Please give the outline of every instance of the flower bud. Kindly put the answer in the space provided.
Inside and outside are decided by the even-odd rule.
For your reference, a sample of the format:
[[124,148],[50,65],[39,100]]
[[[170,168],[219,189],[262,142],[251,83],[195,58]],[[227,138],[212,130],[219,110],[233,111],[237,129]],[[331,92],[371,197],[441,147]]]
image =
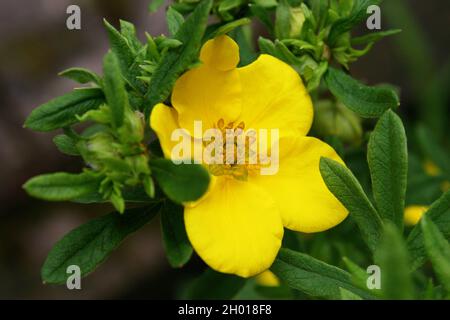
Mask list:
[[355,144],[359,144],[362,136],[362,132],[361,119],[353,112],[347,108],[340,102],[336,103],[328,100],[322,100],[315,104],[315,114],[313,128],[320,136],[336,136],[346,143]]

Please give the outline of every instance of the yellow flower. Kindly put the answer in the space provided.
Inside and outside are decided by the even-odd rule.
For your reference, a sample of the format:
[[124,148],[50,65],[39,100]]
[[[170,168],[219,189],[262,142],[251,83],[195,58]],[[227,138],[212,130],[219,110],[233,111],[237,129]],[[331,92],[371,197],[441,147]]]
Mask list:
[[404,211],[404,221],[405,225],[409,226],[413,226],[417,224],[420,220],[422,216],[428,209],[428,207],[426,206],[415,205],[411,205],[407,207],[406,207]]
[[255,279],[257,284],[263,286],[272,287],[276,287],[280,285],[280,281],[278,277],[275,274],[268,270],[265,271],[261,273],[262,274],[257,275]]
[[150,125],[159,138],[165,157],[170,158],[172,149],[177,143],[171,140],[171,134],[177,127],[193,133],[194,121],[201,121],[204,128],[238,127],[256,129],[279,129],[279,171],[274,175],[262,175],[248,164],[224,165],[220,168],[208,166],[212,180],[208,192],[198,201],[185,206],[184,215],[187,234],[194,249],[210,267],[220,272],[236,274],[243,277],[254,276],[268,269],[273,262],[280,248],[283,235],[283,226],[292,230],[309,233],[324,231],[342,222],[349,213],[326,187],[319,170],[319,161],[322,156],[344,163],[330,146],[315,138],[306,136],[311,126],[313,118],[312,102],[300,78],[294,69],[274,57],[263,54],[254,62],[244,67],[236,68],[239,61],[239,48],[233,40],[225,35],[206,42],[200,53],[202,65],[187,72],[178,79],[174,87],[171,100],[173,108],[160,104],[156,105],[151,113]]

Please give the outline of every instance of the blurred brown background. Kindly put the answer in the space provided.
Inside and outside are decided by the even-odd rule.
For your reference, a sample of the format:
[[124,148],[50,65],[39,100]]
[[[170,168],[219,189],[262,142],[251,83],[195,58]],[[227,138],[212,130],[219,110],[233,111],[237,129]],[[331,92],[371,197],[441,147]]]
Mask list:
[[[105,17],[116,26],[119,18],[134,22],[142,39],[145,30],[154,35],[165,33],[164,10],[149,15],[147,8],[149,0],[1,0],[0,5],[0,220],[0,298],[14,299],[69,298],[175,298],[186,282],[203,269],[203,265],[196,257],[183,270],[172,270],[166,261],[159,231],[159,221],[154,221],[129,239],[93,274],[82,280],[82,290],[68,290],[64,287],[46,286],[41,283],[39,270],[51,246],[68,231],[92,218],[109,212],[110,207],[81,205],[66,203],[48,203],[29,198],[20,187],[29,178],[40,173],[56,171],[78,171],[83,166],[79,159],[60,154],[52,142],[53,133],[36,133],[22,128],[23,121],[32,109],[54,97],[70,91],[76,85],[69,80],[57,77],[58,72],[69,67],[86,67],[100,73],[102,57],[108,48],[107,37],[102,25],[102,18]],[[402,91],[402,112],[405,117],[416,118],[421,84],[410,80],[411,66],[406,66],[404,55],[397,41],[403,34],[383,41],[375,46],[371,53],[353,65],[352,71],[356,77],[371,83],[388,82],[400,87]],[[450,7],[448,1],[436,0],[424,1],[412,0],[407,2],[424,37],[428,41],[431,59],[424,62],[437,67],[448,62],[450,38]],[[71,3],[81,6],[82,20],[82,30],[69,31],[66,27],[66,9]],[[382,10],[382,25],[385,30],[388,24],[394,27],[402,28],[391,14],[389,22]],[[425,74],[421,80],[425,83],[429,80]],[[425,69],[417,67],[418,73]]]

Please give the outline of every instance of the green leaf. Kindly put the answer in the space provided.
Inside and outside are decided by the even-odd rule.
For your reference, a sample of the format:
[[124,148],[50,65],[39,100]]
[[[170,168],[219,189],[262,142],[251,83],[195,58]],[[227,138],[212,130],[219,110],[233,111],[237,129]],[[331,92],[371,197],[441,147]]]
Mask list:
[[325,158],[321,158],[320,163],[320,170],[323,178],[328,188],[347,209],[357,224],[361,232],[363,238],[370,249],[374,251],[381,235],[382,229],[382,223],[381,219],[359,183],[350,170],[341,164],[333,160]]
[[278,5],[276,9],[275,17],[275,34],[277,39],[285,39],[290,37],[291,21],[291,11],[289,4],[287,0],[280,0]]
[[202,39],[205,32],[210,10],[212,6],[212,0],[204,0],[199,3],[194,11],[180,28],[174,38],[184,43],[183,45],[167,52],[161,60],[152,77],[149,88],[146,95],[146,106],[145,113],[147,119],[153,106],[159,102],[164,101],[169,95],[173,85],[178,78],[196,59],[202,43]]
[[[424,215],[437,226],[447,240],[450,239],[450,191],[446,191],[438,200],[433,203],[429,209]],[[422,265],[426,261],[427,257],[424,241],[423,231],[419,223],[410,233],[407,239],[407,245],[411,259],[411,269],[414,270]]]
[[105,102],[102,90],[98,88],[86,88],[75,90],[72,92],[54,99],[34,109],[26,120],[24,126],[33,130],[40,131],[49,131],[68,126],[78,122],[77,116],[80,116],[90,110],[95,109]]
[[431,160],[441,169],[448,179],[450,179],[450,157],[448,153],[442,148],[433,134],[428,128],[422,125],[419,125],[416,130],[416,135],[418,143],[423,153]]
[[235,19],[234,12],[247,1],[243,0],[221,0],[217,8],[217,12],[221,20],[229,21]]
[[164,0],[151,0],[148,7],[148,11],[152,13],[156,12],[164,3]]
[[203,299],[220,300],[231,299],[238,293],[245,283],[245,279],[237,276],[221,273],[208,269],[198,278],[193,281],[184,294],[184,298],[194,300]]
[[162,207],[161,216],[161,222],[163,241],[169,263],[172,267],[179,268],[188,262],[191,257],[193,250],[186,233],[184,218],[184,211],[182,206],[173,203],[167,200]]
[[127,40],[131,48],[136,52],[137,52],[142,48],[142,44],[137,37],[136,29],[134,25],[133,24],[129,22],[124,20],[120,20],[120,32],[123,37]]
[[346,257],[343,257],[343,261],[348,271],[350,272],[353,284],[360,288],[367,288],[367,285],[368,273],[363,269],[352,261]]
[[94,219],[70,232],[54,245],[47,258],[41,270],[41,276],[44,283],[59,284],[65,283],[68,276],[66,272],[68,266],[73,265],[79,266],[81,271],[81,276],[86,276],[108,257],[111,252],[117,248],[126,237],[145,225],[155,216],[159,209],[158,203],[151,206],[127,210],[124,214],[114,212],[99,218]]
[[64,77],[68,78],[82,84],[85,84],[90,82],[94,83],[98,85],[101,85],[101,80],[99,76],[95,73],[87,69],[83,68],[69,68],[59,73],[58,75]]
[[425,215],[421,220],[421,226],[424,237],[424,241],[426,250],[429,257],[431,261],[436,274],[438,278],[448,294],[450,294],[450,246],[448,241],[439,230],[435,224]]
[[201,165],[193,164],[175,164],[171,161],[166,159],[154,159],[149,162],[152,174],[165,194],[173,201],[180,204],[186,202],[198,200],[206,191],[208,187],[210,178],[208,173]]
[[100,178],[90,172],[85,172],[78,174],[74,174],[61,172],[59,173],[46,174],[37,176],[27,181],[23,186],[27,193],[32,196],[38,198],[51,201],[58,201],[71,200],[97,191],[100,182]]
[[[149,197],[143,186],[137,186],[135,187],[125,187],[121,190],[122,196],[125,202],[132,203],[149,203],[155,201]],[[76,198],[71,201],[85,204],[98,203],[105,203],[110,200],[104,198],[99,192],[92,192],[94,193],[87,194]]]
[[325,80],[328,87],[335,97],[337,98],[353,111],[363,117],[371,118],[381,116],[386,110],[395,108],[399,105],[399,101],[398,97],[394,91],[385,87],[371,87],[363,85],[342,71],[330,67],[325,75]]
[[166,13],[166,18],[169,31],[171,35],[175,35],[178,31],[181,26],[184,22],[185,21],[183,15],[177,11],[173,8],[169,6],[169,7]]
[[282,248],[271,268],[271,271],[291,287],[315,297],[320,297],[334,299],[340,299],[340,288],[343,288],[366,299],[372,298],[369,294],[351,284],[351,275],[339,268],[325,263],[305,254]]
[[267,299],[274,300],[290,300],[294,299],[293,290],[286,285],[272,286],[258,285],[256,282],[253,286],[255,296],[253,299],[252,297],[248,298],[243,295],[246,293],[241,291],[239,294],[244,297],[234,296],[236,300],[248,299],[255,300]]
[[385,225],[385,229],[378,248],[377,249],[374,256],[375,263],[380,267],[381,273],[381,290],[383,298],[395,300],[406,299],[414,299],[414,294],[412,282],[409,265],[409,259],[407,250],[400,231],[393,225],[389,223]]
[[340,290],[341,300],[362,300],[362,298],[358,295],[354,293],[343,288],[339,288]]
[[65,154],[73,156],[77,156],[81,154],[80,153],[77,148],[76,145],[77,141],[74,139],[64,134],[60,135],[58,135],[54,137],[53,141],[57,147],[59,151]]
[[396,225],[401,229],[403,228],[403,221],[407,176],[408,159],[406,137],[405,131],[401,120],[393,111],[388,110],[379,120],[374,130],[370,136],[367,154],[372,181],[372,185],[374,197],[378,211],[382,219],[390,221]]
[[367,8],[371,5],[375,5],[379,4],[380,0],[356,0],[350,13],[347,17],[341,18],[334,22],[330,30],[328,38],[328,44],[330,47],[334,47],[340,35],[349,31],[355,26],[365,20],[367,16]]
[[242,19],[234,20],[234,21],[223,24],[219,24],[216,26],[214,26],[213,31],[208,33],[206,36],[207,39],[211,39],[215,37],[229,33],[239,27],[249,24],[252,20],[248,18],[240,18]]
[[351,41],[352,45],[365,45],[371,43],[377,42],[385,37],[397,34],[401,32],[403,30],[399,29],[393,29],[391,30],[375,32],[372,32],[363,36],[357,37],[352,38]]
[[316,0],[311,3],[311,10],[316,20],[318,25],[318,29],[321,30],[328,16],[328,0]]
[[103,62],[104,78],[104,85],[103,87],[107,102],[111,110],[113,124],[116,128],[121,127],[123,123],[125,110],[129,108],[128,96],[125,87],[125,83],[122,77],[118,60],[115,54],[110,51],[105,57]]
[[107,31],[110,44],[111,50],[116,56],[120,64],[121,69],[122,73],[125,77],[129,78],[129,69],[134,62],[135,56],[132,48],[127,39],[104,18],[104,24]]

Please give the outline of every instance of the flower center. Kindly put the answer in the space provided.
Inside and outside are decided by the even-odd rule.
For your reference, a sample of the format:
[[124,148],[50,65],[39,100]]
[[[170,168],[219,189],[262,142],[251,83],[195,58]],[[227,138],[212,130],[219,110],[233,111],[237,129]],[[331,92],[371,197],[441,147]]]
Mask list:
[[249,173],[260,169],[256,147],[256,131],[252,130],[245,131],[245,124],[242,120],[236,126],[234,122],[225,123],[224,119],[219,119],[212,127],[219,130],[223,139],[223,140],[217,143],[221,143],[221,147],[214,149],[219,150],[220,154],[218,156],[213,150],[212,156],[217,156],[220,160],[215,163],[212,160],[207,166],[210,173],[216,176],[229,176],[239,180],[246,181]]

